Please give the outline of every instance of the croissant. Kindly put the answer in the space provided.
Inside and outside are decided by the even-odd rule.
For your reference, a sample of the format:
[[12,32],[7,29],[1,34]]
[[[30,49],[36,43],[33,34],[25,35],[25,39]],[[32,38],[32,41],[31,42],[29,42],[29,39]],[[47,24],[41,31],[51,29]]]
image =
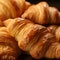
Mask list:
[[52,58],[59,59],[60,57],[60,43],[56,42],[54,43],[52,43],[45,55],[46,58],[49,58],[54,59]]
[[30,20],[36,23],[45,25],[46,24],[60,24],[60,13],[57,8],[53,7],[50,7],[47,2],[41,2],[35,5],[30,6],[21,16],[23,18],[25,18]]
[[11,18],[20,17],[23,12],[31,5],[30,3],[24,0],[0,0],[0,21],[1,21],[0,25],[3,25],[2,21],[4,21],[6,19]]
[[[25,4],[27,5],[24,7],[26,11],[32,4],[31,3],[26,1]],[[25,11],[24,10],[24,12],[25,12]]]
[[6,26],[8,31],[11,36],[16,37],[14,38],[18,41],[18,45],[20,49],[26,52],[32,56],[32,57],[37,59],[42,58],[48,49],[48,48],[50,45],[52,43],[56,41],[54,36],[52,36],[54,35],[50,33],[46,27],[36,24],[35,24],[32,22],[26,19],[18,18],[14,18],[16,19],[9,19],[5,21],[4,22],[5,26]]
[[57,42],[60,42],[60,26],[54,25],[52,25],[48,27],[47,28],[51,33],[55,35]]
[[20,53],[20,50],[17,44],[17,41],[12,37],[11,37],[7,31],[6,27],[0,27],[0,60],[16,60]]

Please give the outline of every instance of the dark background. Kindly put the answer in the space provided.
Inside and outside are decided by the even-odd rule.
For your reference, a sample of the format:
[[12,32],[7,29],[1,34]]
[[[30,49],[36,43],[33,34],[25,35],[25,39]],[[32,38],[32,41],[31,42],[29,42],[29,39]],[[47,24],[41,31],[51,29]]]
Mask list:
[[60,10],[60,0],[25,0],[30,2],[34,4],[35,4],[39,2],[44,1],[48,2],[50,6],[54,6]]

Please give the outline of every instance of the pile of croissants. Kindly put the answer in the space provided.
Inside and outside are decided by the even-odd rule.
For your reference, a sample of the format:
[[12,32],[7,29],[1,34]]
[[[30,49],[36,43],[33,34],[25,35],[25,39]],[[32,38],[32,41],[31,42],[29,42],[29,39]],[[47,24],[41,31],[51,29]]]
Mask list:
[[60,58],[60,25],[59,27],[60,23],[60,14],[59,10],[55,7],[53,7],[49,6],[47,2],[40,2],[37,4],[31,4],[31,3],[24,0],[0,0],[0,60],[18,60],[18,55],[19,57],[22,53],[21,54],[22,50],[25,54],[29,55],[35,59],[40,59],[46,57],[44,58],[49,58],[53,59],[56,58],[56,59]]

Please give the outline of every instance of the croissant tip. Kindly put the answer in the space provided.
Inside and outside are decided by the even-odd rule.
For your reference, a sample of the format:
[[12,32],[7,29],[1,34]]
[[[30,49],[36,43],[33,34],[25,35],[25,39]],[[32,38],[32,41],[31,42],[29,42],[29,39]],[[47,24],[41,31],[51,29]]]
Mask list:
[[2,23],[6,26],[8,26],[9,22],[10,24],[11,19],[7,19],[9,20],[6,20]]
[[28,9],[32,4],[30,2],[26,1],[25,3],[26,5],[26,9]]

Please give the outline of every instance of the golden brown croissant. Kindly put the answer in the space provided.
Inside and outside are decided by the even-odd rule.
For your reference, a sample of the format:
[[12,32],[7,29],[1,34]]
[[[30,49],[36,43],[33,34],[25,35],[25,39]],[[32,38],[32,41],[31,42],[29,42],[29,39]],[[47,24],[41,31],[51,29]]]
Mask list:
[[36,24],[35,24],[28,20],[20,18],[17,18],[13,19],[9,19],[4,22],[4,23],[7,27],[9,34],[11,34],[11,36],[15,37],[15,38],[18,42],[18,44],[21,50],[22,49],[24,51],[28,52],[31,56],[37,59],[42,58],[48,49],[48,47],[49,47],[51,43],[55,42],[55,37],[50,33],[49,32],[46,27]]
[[31,3],[26,1],[25,4],[26,4],[25,9],[26,11],[31,5]]
[[55,35],[57,41],[60,42],[60,26],[54,25],[52,25],[46,28],[51,32],[51,33]]
[[21,17],[24,18],[30,19],[32,21],[36,23],[43,24],[60,24],[60,13],[57,8],[53,7],[51,7],[45,2],[41,2],[35,5],[30,6],[22,15]]
[[55,42],[57,43],[52,43],[45,55],[46,58],[50,58],[53,59],[54,58],[59,59],[60,57],[60,43]]
[[4,27],[0,27],[0,60],[16,60],[19,55],[19,51],[20,52],[18,47],[17,42],[14,38],[9,35],[6,28]]
[[6,19],[11,18],[20,17],[23,12],[31,5],[30,3],[24,0],[0,0],[0,23],[1,21],[0,25],[2,25],[2,21]]

